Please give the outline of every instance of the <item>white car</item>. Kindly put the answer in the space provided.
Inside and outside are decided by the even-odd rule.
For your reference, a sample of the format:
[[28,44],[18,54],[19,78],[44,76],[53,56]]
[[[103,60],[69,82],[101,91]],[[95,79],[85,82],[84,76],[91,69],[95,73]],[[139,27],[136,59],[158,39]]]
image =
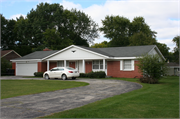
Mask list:
[[76,77],[79,77],[79,71],[73,68],[69,67],[55,67],[53,68],[49,71],[44,72],[43,76],[45,79],[56,78],[63,78],[61,79],[66,80],[68,78],[76,79]]

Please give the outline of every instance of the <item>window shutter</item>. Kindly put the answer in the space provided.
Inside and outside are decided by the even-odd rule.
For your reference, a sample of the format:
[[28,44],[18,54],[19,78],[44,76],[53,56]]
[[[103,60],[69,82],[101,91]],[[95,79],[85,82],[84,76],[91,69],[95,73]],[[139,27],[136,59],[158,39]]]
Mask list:
[[120,70],[123,70],[123,60],[120,60]]
[[134,70],[134,60],[131,60],[132,70]]

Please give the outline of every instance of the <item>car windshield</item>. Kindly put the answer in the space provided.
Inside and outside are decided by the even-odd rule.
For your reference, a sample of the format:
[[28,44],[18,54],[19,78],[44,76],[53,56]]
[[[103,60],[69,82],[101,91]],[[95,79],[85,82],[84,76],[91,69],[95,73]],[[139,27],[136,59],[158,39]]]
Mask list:
[[69,70],[74,70],[76,69],[69,67],[65,67]]

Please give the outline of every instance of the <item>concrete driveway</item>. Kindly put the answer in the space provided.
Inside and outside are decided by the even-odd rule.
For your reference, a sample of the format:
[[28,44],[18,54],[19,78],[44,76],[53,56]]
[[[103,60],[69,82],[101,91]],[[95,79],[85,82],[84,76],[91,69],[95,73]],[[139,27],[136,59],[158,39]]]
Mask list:
[[92,79],[78,79],[73,81],[87,82],[87,83],[91,84],[87,86],[68,89],[55,91],[53,92],[48,92],[37,94],[22,96],[20,96],[12,98],[2,99],[1,102],[1,118],[32,118],[49,115],[53,113],[71,109],[79,107],[96,101],[99,100],[117,95],[141,88],[142,87],[140,84],[129,82],[117,80],[112,80]]

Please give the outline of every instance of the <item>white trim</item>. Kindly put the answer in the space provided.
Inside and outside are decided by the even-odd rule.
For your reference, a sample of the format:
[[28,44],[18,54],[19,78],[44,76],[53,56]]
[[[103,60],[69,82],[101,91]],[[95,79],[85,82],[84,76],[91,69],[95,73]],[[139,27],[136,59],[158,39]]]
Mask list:
[[115,57],[111,59],[121,59],[119,60],[124,59],[137,59],[137,57]]
[[[91,53],[101,56],[107,58],[109,58],[109,56],[107,56],[94,52],[80,47],[73,45],[70,46],[63,49],[48,56],[42,59],[43,60],[47,59],[51,57],[64,51],[72,47],[74,47],[85,51]],[[75,58],[74,60],[76,60]]]
[[47,60],[47,71],[49,71],[49,60]]
[[82,60],[82,73],[85,73],[85,60]]
[[39,59],[23,59],[21,60],[10,60],[10,61],[15,62],[19,62],[23,61],[21,62],[26,61],[30,61],[28,62],[32,61],[36,61],[39,62],[40,61],[41,62],[43,60]]
[[135,70],[134,65],[134,61],[136,60],[131,60],[131,69],[124,69],[124,60],[120,60],[120,71],[134,71]]
[[156,49],[158,53],[164,61],[166,60],[160,51],[159,49],[156,45],[146,54],[148,54],[152,51]]
[[66,60],[64,60],[64,67],[68,66],[67,65]]
[[123,60],[120,60],[120,70],[123,70]]
[[131,66],[132,64],[131,69],[134,71],[135,70],[134,65],[134,60],[131,60]]

